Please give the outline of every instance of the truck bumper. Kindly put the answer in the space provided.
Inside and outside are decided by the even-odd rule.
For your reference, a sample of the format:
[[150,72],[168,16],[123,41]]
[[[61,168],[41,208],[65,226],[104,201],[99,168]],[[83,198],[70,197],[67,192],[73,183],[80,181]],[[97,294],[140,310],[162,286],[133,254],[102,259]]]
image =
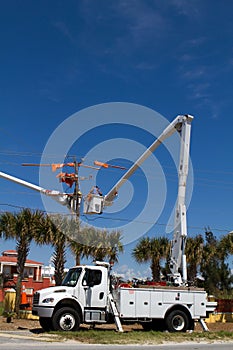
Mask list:
[[40,317],[51,318],[53,313],[54,308],[46,307],[34,306],[33,305],[32,314]]

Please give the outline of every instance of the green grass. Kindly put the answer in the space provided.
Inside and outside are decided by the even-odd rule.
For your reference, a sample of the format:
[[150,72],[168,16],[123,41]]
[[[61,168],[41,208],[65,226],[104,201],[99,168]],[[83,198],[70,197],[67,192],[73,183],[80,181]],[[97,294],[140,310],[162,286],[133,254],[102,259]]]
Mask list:
[[112,330],[101,330],[97,329],[92,330],[81,330],[77,332],[50,332],[55,334],[63,339],[76,340],[83,343],[96,344],[159,344],[167,342],[182,342],[191,341],[200,342],[205,341],[209,342],[218,341],[233,341],[233,332],[204,332],[182,333],[173,333],[163,332],[134,330],[132,331],[120,333]]

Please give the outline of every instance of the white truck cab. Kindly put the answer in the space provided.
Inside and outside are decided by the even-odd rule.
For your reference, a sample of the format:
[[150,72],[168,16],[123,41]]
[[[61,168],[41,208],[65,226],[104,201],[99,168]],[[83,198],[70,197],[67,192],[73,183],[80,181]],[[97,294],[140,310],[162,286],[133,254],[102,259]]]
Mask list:
[[97,265],[95,266],[77,266],[70,269],[69,270],[61,286],[45,288],[35,293],[33,301],[33,314],[40,316],[40,322],[42,327],[48,330],[50,329],[61,330],[75,330],[79,328],[80,322],[100,322],[102,323],[107,321],[108,311],[108,301],[109,285],[108,268]]

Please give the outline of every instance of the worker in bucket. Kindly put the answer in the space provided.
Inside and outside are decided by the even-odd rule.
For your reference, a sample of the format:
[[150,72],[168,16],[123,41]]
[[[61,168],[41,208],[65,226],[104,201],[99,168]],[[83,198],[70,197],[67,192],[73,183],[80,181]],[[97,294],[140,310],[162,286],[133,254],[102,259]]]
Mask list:
[[91,199],[92,195],[96,195],[101,196],[103,195],[101,189],[96,185],[94,186],[93,186],[87,196],[88,200],[89,200]]
[[103,195],[101,189],[96,185],[97,186],[93,186],[90,192],[92,194],[102,196]]

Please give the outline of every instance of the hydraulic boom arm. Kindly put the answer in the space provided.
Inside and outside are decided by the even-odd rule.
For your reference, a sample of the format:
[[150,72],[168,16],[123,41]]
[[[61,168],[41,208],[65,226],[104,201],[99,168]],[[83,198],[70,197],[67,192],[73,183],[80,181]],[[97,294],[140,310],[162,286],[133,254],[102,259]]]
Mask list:
[[0,177],[1,177],[19,184],[29,188],[37,191],[45,195],[49,196],[55,200],[59,203],[66,206],[70,209],[70,206],[69,195],[65,193],[62,193],[56,190],[48,190],[41,187],[37,185],[30,183],[26,181],[13,176],[5,173],[4,172],[0,172]]
[[86,198],[84,204],[84,212],[87,214],[100,214],[105,206],[111,205],[120,188],[134,173],[140,166],[158,147],[161,144],[176,131],[180,134],[180,154],[178,176],[178,192],[175,215],[174,231],[171,250],[170,263],[170,268],[174,284],[186,284],[187,278],[185,248],[187,233],[186,210],[185,201],[186,189],[186,185],[188,173],[191,126],[193,116],[189,115],[178,115],[166,128],[161,134],[141,156],[136,161],[131,167],[120,179],[105,196],[104,199],[98,196],[94,196],[91,198]]
[[179,131],[180,133],[180,153],[178,181],[178,191],[176,207],[175,216],[174,230],[171,250],[170,263],[170,269],[175,283],[179,285],[186,284],[187,280],[187,272],[186,261],[185,248],[187,236],[187,230],[186,207],[185,203],[186,189],[187,179],[188,175],[189,161],[190,141],[191,131],[191,124],[193,117],[189,115],[183,122]]
[[162,133],[151,145],[136,161],[131,167],[121,178],[114,186],[105,196],[105,205],[111,205],[111,203],[114,199],[119,189],[125,182],[125,181],[129,179],[140,166],[160,145],[163,141],[169,137],[176,131],[180,131],[181,130],[183,125],[185,125],[187,121],[191,119],[191,121],[193,117],[189,115],[183,116],[179,115],[172,121]]

